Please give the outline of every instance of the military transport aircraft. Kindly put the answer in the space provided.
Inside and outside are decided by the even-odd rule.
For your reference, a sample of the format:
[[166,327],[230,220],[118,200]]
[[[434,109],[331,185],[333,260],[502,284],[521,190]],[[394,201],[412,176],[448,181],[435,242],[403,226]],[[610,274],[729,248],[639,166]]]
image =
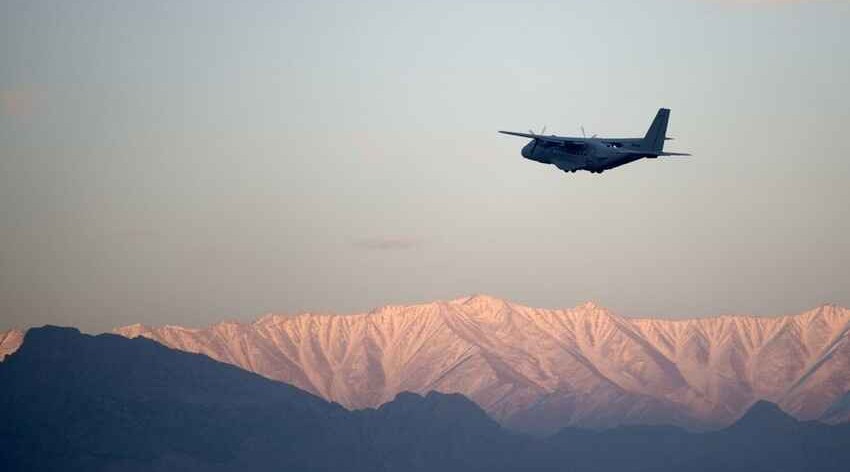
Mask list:
[[523,157],[542,163],[554,165],[565,172],[574,172],[578,170],[586,170],[592,173],[599,173],[644,158],[656,158],[660,156],[687,156],[691,154],[667,152],[663,151],[664,141],[674,139],[665,136],[670,113],[670,109],[660,108],[644,138],[601,138],[594,135],[590,137],[563,137],[551,135],[505,131],[498,131],[500,133],[533,139],[520,150]]

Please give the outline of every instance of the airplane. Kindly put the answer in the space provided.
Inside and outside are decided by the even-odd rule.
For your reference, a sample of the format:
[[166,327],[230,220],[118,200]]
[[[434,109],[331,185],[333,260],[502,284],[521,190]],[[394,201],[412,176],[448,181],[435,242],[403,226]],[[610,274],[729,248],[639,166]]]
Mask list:
[[546,164],[552,164],[565,172],[575,172],[582,169],[596,174],[645,158],[653,159],[662,156],[691,156],[686,153],[664,152],[663,148],[665,141],[674,139],[666,136],[666,131],[670,113],[670,109],[660,108],[644,138],[601,138],[594,135],[590,137],[564,137],[552,135],[543,135],[545,127],[541,134],[504,131],[499,131],[499,133],[533,139],[521,149],[521,155],[527,159]]

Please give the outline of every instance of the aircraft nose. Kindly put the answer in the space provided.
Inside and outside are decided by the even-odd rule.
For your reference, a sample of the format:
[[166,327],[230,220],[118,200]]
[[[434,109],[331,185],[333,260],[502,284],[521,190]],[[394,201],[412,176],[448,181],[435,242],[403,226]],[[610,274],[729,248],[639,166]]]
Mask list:
[[533,141],[523,147],[521,151],[521,155],[526,158],[530,158],[532,153],[533,143]]

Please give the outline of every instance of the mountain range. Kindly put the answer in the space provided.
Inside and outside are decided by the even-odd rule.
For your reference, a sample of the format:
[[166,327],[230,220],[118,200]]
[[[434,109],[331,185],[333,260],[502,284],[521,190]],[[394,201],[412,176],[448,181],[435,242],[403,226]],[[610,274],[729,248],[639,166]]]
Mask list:
[[505,430],[474,403],[461,395],[430,392],[424,396],[403,392],[379,408],[351,411],[304,391],[204,356],[171,349],[144,338],[129,339],[114,334],[85,335],[72,328],[45,327],[29,329],[21,347],[0,364],[0,464],[8,472],[27,471],[271,471],[275,470],[372,472],[411,471],[508,471],[517,470],[595,472],[712,470],[789,472],[801,470],[844,471],[850,458],[850,423],[832,426],[817,422],[799,422],[770,402],[758,401],[728,429],[694,434],[671,426],[628,426],[599,431],[566,428],[544,439]]
[[[375,408],[392,400],[401,392],[424,394],[433,391],[462,394],[475,402],[499,423],[517,431],[548,434],[569,426],[600,429],[624,425],[675,425],[696,430],[715,429],[730,425],[758,400],[769,400],[800,420],[847,421],[850,382],[850,310],[828,304],[797,315],[776,317],[726,316],[692,319],[639,319],[622,317],[592,303],[559,310],[532,308],[488,296],[482,295],[410,306],[387,306],[368,313],[348,315],[267,315],[251,323],[224,322],[205,328],[127,326],[114,330],[123,337],[146,337],[172,348],[201,354],[292,385],[350,409]],[[0,354],[13,351],[22,333],[0,334]]]

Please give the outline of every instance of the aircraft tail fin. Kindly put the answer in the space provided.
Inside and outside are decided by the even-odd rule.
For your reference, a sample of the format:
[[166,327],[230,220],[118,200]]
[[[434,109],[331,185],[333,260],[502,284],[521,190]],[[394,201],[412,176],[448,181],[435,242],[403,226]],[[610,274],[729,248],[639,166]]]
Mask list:
[[645,150],[655,152],[662,152],[664,143],[666,139],[666,132],[670,113],[670,109],[662,108],[658,110],[658,112],[654,119],[643,140],[642,146]]

